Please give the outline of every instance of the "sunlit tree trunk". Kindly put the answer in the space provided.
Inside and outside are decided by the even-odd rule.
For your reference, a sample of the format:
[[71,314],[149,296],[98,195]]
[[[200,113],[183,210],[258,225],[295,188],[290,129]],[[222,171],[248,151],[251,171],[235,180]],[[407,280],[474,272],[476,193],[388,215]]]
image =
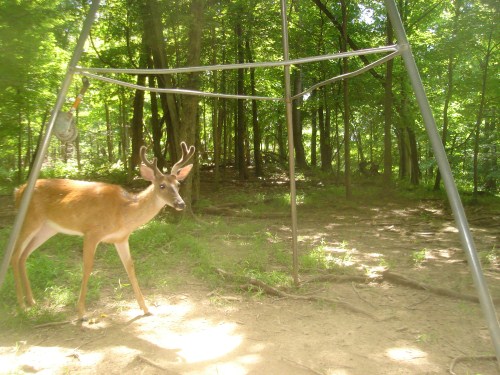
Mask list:
[[[448,136],[449,114],[449,108],[452,98],[453,94],[453,90],[454,84],[453,79],[455,55],[455,48],[450,46],[448,51],[447,74],[447,82],[445,100],[443,110],[443,121],[442,134],[441,136],[443,145],[446,149],[447,138]],[[458,31],[458,22],[460,14],[460,1],[454,0],[454,15],[452,37],[453,40],[456,40]],[[441,176],[438,168],[436,175],[434,186],[434,190],[439,190],[440,186]]]
[[[205,4],[205,0],[191,0],[191,20],[189,26],[189,46],[187,64],[189,66],[199,66],[201,54],[201,40],[203,24],[203,13]],[[199,96],[187,96],[183,104],[182,111],[182,126],[180,130],[181,139],[190,145],[196,145],[200,149],[199,144],[196,143],[197,139],[196,135],[199,134],[198,124],[199,122],[199,112],[198,108],[199,100]],[[196,193],[199,189],[199,169],[198,158],[194,158],[193,162],[194,166],[193,178],[189,178],[184,185],[182,190],[187,204],[187,209],[188,215],[191,211],[191,203],[195,202],[197,198]],[[199,78],[199,73],[189,73],[188,78],[187,89],[198,90],[200,85]]]
[[474,196],[477,197],[479,182],[478,159],[479,155],[480,133],[481,135],[480,128],[484,118],[484,110],[486,98],[486,91],[488,72],[490,58],[493,50],[496,46],[492,46],[492,42],[493,28],[491,28],[489,35],[488,44],[485,57],[481,63],[482,68],[483,66],[482,76],[481,97],[477,115],[476,119],[475,130],[474,148],[473,165],[473,185],[474,183],[473,192]]
[[[295,153],[295,163],[298,168],[306,168],[307,166],[302,136],[302,116],[300,107],[301,107],[303,101],[301,97],[292,101],[292,113],[293,133]],[[299,94],[302,90],[302,73],[300,69],[295,69],[292,74],[293,74],[294,90],[294,94]]]
[[[246,132],[245,109],[245,103],[242,99],[237,100],[236,123],[235,133],[236,139],[235,149],[236,163],[240,179],[247,179],[248,177],[247,164],[245,158],[245,136]],[[237,40],[237,47],[238,63],[244,63],[243,31],[242,29],[241,22],[237,22],[235,32]],[[237,74],[237,95],[244,95],[244,69],[238,69]]]
[[[392,176],[392,136],[391,132],[392,128],[392,120],[393,94],[392,90],[393,74],[393,61],[392,59],[386,63],[386,72],[384,86],[385,95],[384,96],[384,166],[383,179],[385,184],[387,185],[391,182]],[[388,18],[386,28],[388,45],[393,44],[393,28]]]
[[[343,113],[344,131],[344,157],[345,161],[344,176],[345,189],[346,193],[346,198],[349,199],[352,197],[351,176],[350,140],[350,113],[349,90],[349,81],[346,79],[342,81],[343,87],[343,101],[344,109]],[[346,0],[341,0],[342,22],[341,45],[341,51],[347,51],[347,28],[348,20]],[[342,62],[342,73],[344,74],[349,71],[348,58],[344,58]]]

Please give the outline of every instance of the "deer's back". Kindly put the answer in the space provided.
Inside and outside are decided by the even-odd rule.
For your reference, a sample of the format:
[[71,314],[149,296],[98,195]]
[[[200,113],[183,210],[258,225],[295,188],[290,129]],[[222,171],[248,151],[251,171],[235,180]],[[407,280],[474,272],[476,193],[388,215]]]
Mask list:
[[[102,230],[107,232],[120,223],[116,223],[117,212],[129,203],[129,195],[121,186],[97,182],[91,182],[62,179],[39,179],[36,183],[28,210],[27,220],[37,220],[50,223],[57,227],[61,232],[71,232],[84,234],[90,231],[97,231]],[[25,189],[25,184],[16,191],[16,204],[18,205]]]

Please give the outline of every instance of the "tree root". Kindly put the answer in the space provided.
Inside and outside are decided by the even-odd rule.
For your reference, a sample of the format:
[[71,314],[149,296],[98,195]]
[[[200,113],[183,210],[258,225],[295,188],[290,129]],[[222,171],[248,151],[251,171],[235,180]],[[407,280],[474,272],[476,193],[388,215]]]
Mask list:
[[[366,283],[371,281],[374,282],[380,282],[385,281],[393,284],[406,286],[414,289],[427,291],[438,295],[476,303],[479,303],[479,298],[474,295],[460,293],[455,291],[439,287],[437,287],[413,280],[403,275],[387,270],[378,277],[370,278],[362,276],[350,275],[322,275],[311,278],[306,281],[307,283],[314,282],[329,281],[341,283],[349,282]],[[494,305],[500,305],[500,298],[493,298]]]
[[216,272],[223,277],[230,280],[241,283],[245,283],[242,285],[248,287],[248,286],[257,287],[269,295],[296,300],[300,300],[333,304],[341,307],[349,311],[367,316],[374,320],[378,321],[381,320],[369,312],[366,311],[338,298],[332,299],[314,296],[304,296],[286,293],[271,286],[261,281],[254,278],[241,276],[229,273],[217,267]]
[[[448,289],[433,286],[412,280],[402,275],[390,271],[386,271],[382,273],[381,280],[387,281],[395,284],[402,285],[416,289],[428,291],[438,295],[449,297],[472,302],[479,303],[479,299],[477,296],[473,295],[459,293]],[[493,301],[496,305],[500,304],[500,298],[494,298]]]
[[163,371],[161,372],[167,375],[179,375],[179,373],[174,371],[170,370],[167,368],[141,355],[137,355],[136,358],[136,359],[144,362],[149,365],[159,369]]
[[455,366],[460,362],[470,361],[479,360],[483,360],[487,361],[491,360],[495,361],[497,359],[496,356],[490,356],[487,355],[483,356],[460,356],[453,359],[450,365],[449,369],[449,373],[452,375],[457,375],[454,371]]
[[[380,277],[373,278],[351,275],[323,275],[312,278],[306,281],[307,283],[321,281],[346,282],[354,282],[365,283],[370,281],[379,282],[385,281],[396,284],[420,290],[424,290],[438,295],[472,302],[479,303],[478,297],[473,295],[459,293],[448,289],[433,286],[412,280],[400,274],[392,272],[388,270],[382,273]],[[233,274],[216,267],[215,271],[222,277],[242,284],[241,287],[256,287],[269,295],[296,300],[301,300],[325,303],[334,304],[339,306],[349,311],[367,316],[376,321],[380,321],[380,318],[339,298],[332,299],[323,297],[299,295],[284,292],[265,283],[257,279]],[[494,298],[493,302],[498,305],[500,302],[500,298]]]
[[299,368],[304,369],[316,375],[323,375],[323,373],[321,372],[319,372],[309,367],[290,359],[289,359],[285,357],[280,358],[284,361],[289,363]]
[[69,324],[73,323],[73,321],[67,320],[65,321],[56,322],[52,322],[36,325],[33,328],[39,329],[37,328],[43,328],[57,326]]

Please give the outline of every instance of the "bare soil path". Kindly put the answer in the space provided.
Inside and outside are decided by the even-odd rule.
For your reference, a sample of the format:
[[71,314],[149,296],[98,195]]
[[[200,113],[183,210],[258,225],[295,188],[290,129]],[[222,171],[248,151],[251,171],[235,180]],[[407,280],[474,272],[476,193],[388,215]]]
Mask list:
[[[178,276],[184,282],[172,292],[167,288],[142,291],[152,308],[153,316],[142,317],[132,294],[126,304],[117,305],[104,297],[89,307],[95,319],[81,324],[72,322],[27,329],[11,329],[0,334],[0,373],[5,374],[273,374],[306,375],[310,374],[347,375],[446,374],[452,361],[456,357],[493,355],[493,347],[478,303],[444,296],[387,281],[345,282],[324,281],[307,283],[307,292],[302,294],[344,301],[373,315],[375,319],[346,309],[340,304],[284,298],[258,293],[241,292],[237,284],[227,280],[227,287],[214,290],[185,270],[178,270]],[[347,206],[336,202],[322,210],[299,210],[299,246],[304,250],[319,245],[344,262],[352,262],[361,275],[377,274],[387,269],[419,282],[450,289],[463,294],[475,294],[467,264],[450,214],[444,205],[436,201],[388,200]],[[478,250],[485,253],[498,250],[500,242],[500,213],[483,208],[467,210]],[[453,370],[458,374],[498,375],[497,362],[487,359],[459,361]],[[483,269],[493,297],[500,298],[500,276],[498,260],[492,259]],[[265,218],[267,227],[281,238],[290,238],[289,219]],[[3,199],[3,218],[11,219],[11,206]],[[220,256],[237,257],[229,246],[220,249]],[[243,222],[247,218],[235,216],[233,222]],[[317,275],[300,274],[304,281]]]

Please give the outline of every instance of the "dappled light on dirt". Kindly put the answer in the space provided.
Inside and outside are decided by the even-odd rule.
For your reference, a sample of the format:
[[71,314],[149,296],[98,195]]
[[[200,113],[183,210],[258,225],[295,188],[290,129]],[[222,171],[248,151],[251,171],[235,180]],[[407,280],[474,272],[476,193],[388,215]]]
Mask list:
[[[470,298],[475,292],[451,214],[437,201],[403,200],[392,202],[365,199],[355,203],[339,199],[317,204],[306,195],[299,214],[299,287],[290,286],[291,250],[291,231],[284,193],[276,194],[276,202],[255,184],[248,187],[252,194],[245,195],[246,184],[234,184],[234,190],[245,199],[235,204],[226,188],[219,192],[228,202],[223,211],[197,212],[200,222],[175,224],[157,222],[137,233],[135,242],[138,276],[152,316],[143,316],[129,286],[111,281],[124,276],[121,264],[106,256],[97,257],[96,276],[102,275],[99,297],[89,302],[89,320],[80,326],[72,321],[61,325],[49,319],[38,321],[36,316],[20,319],[7,318],[14,323],[0,334],[0,373],[79,374],[207,375],[286,374],[358,375],[445,374],[454,358],[465,355],[491,355],[491,340],[478,304]],[[483,206],[471,220],[484,270],[495,299],[499,296],[498,214]],[[459,364],[460,374],[496,374],[494,362],[467,361]],[[262,205],[271,205],[276,212],[253,211],[255,191]],[[39,290],[39,300],[50,306],[54,297]],[[72,320],[75,308],[66,303],[63,319]],[[163,234],[151,243],[152,232]],[[437,289],[455,292],[450,294],[435,293]],[[267,290],[253,279],[272,287]],[[5,316],[16,313],[10,308]]]
[[195,363],[215,360],[229,354],[242,343],[243,337],[236,332],[237,324],[210,320],[203,318],[195,318],[197,313],[195,305],[187,298],[182,296],[179,303],[169,303],[165,301],[158,305],[153,311],[153,316],[142,318],[136,321],[133,327],[134,333],[140,338],[159,348],[163,348],[175,354],[172,363]]
[[395,361],[406,362],[410,362],[416,364],[423,364],[422,360],[423,361],[427,362],[427,353],[424,352],[416,348],[408,347],[398,347],[394,348],[387,349],[387,356],[391,359]]
[[230,353],[240,345],[242,341],[242,336],[234,333],[236,325],[231,323],[221,323],[213,322],[203,319],[174,322],[176,328],[181,326],[182,330],[174,329],[168,324],[160,326],[148,327],[149,324],[141,324],[137,329],[139,337],[159,347],[175,351],[180,362],[193,363],[214,360],[222,357]]

